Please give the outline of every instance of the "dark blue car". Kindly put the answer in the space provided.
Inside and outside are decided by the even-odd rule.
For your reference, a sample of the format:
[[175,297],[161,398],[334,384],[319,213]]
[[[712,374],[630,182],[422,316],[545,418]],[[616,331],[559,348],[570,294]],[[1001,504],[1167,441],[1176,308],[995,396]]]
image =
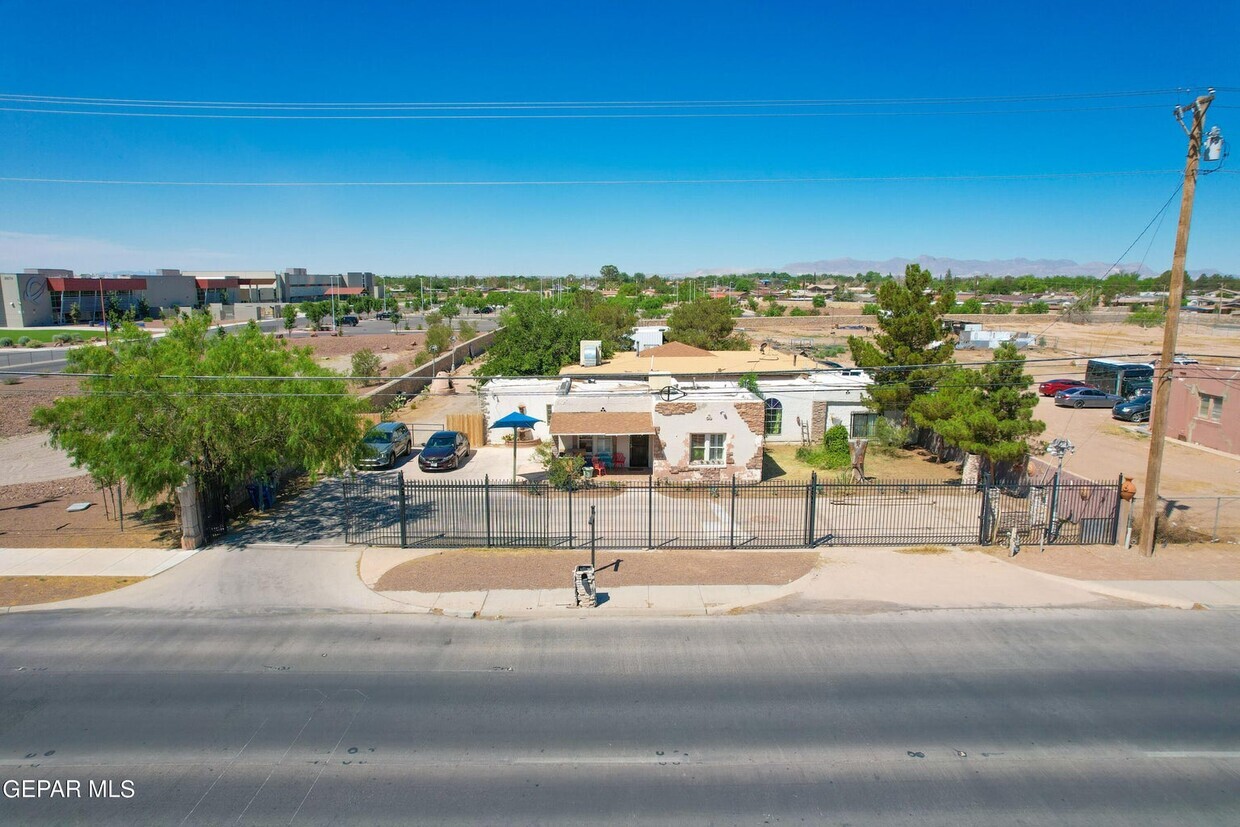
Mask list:
[[418,456],[418,466],[424,471],[449,470],[458,468],[463,460],[469,456],[470,448],[468,439],[464,434],[454,431],[440,431],[433,434],[428,440]]
[[1147,393],[1119,403],[1113,407],[1113,418],[1133,422],[1149,421],[1151,409],[1152,396]]

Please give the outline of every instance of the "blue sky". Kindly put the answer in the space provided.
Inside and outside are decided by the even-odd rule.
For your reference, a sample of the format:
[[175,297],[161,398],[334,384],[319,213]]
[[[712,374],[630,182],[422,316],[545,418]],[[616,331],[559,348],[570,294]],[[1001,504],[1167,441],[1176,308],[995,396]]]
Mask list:
[[[607,101],[970,97],[1240,86],[1234,50],[1240,3],[1213,3],[1189,21],[1178,6],[1168,3],[780,3],[124,3],[0,2],[8,38],[0,56],[0,93],[184,101]],[[1110,262],[1120,255],[1177,185],[1175,175],[1063,179],[600,186],[390,188],[171,188],[0,182],[0,271],[41,265],[82,271],[151,268],[365,270],[389,273],[583,273],[613,262],[625,270],[665,273],[720,267],[774,267],[793,261],[840,257],[1066,258]],[[1170,109],[1186,98],[1169,93],[1148,97],[1021,104],[1026,109],[1088,109],[984,115],[941,114],[765,118],[325,121],[203,120],[0,112],[0,176],[149,181],[472,181],[985,175],[1181,168],[1185,141]],[[1240,175],[1214,175],[1200,182],[1188,267],[1240,271]],[[1239,140],[1240,93],[1221,92],[1208,120]],[[1149,250],[1149,266],[1169,267],[1177,201]],[[1127,259],[1146,253],[1145,239]]]

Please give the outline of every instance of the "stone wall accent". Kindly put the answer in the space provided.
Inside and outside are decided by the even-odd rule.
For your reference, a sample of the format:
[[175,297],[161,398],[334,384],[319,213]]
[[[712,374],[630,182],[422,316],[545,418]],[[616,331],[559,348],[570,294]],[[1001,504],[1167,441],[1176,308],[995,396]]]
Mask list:
[[765,415],[765,403],[758,401],[753,402],[737,402],[734,407],[751,432],[759,436],[764,433]]
[[659,415],[668,416],[690,414],[696,412],[697,408],[697,404],[692,402],[658,402],[655,406],[655,413]]
[[809,432],[810,443],[816,443],[821,442],[825,434],[827,420],[828,418],[828,403],[825,401],[814,401],[812,404],[812,411]]

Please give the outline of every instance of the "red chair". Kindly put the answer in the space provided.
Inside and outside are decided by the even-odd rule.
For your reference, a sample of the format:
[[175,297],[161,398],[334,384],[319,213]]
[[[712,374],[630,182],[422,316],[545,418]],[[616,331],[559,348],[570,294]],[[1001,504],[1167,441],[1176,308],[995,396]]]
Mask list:
[[605,465],[602,462],[598,457],[594,457],[592,461],[592,466],[595,472],[596,476],[601,476],[605,475],[606,471]]
[[613,456],[613,468],[623,468],[627,467],[627,457],[622,453],[616,452]]

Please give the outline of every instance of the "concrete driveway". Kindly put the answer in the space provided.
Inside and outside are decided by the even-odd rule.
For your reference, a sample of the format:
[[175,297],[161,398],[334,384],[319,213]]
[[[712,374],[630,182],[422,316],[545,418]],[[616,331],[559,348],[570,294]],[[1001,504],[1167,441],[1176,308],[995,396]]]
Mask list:
[[[457,469],[439,472],[423,472],[416,461],[419,451],[416,447],[409,456],[401,458],[393,468],[378,472],[360,472],[366,474],[403,472],[407,480],[437,481],[446,482],[465,480],[481,480],[488,475],[492,481],[512,480],[513,454],[511,447],[483,446],[473,449],[468,460]],[[520,477],[543,473],[543,467],[534,459],[534,448],[519,446],[517,450],[517,472]]]

